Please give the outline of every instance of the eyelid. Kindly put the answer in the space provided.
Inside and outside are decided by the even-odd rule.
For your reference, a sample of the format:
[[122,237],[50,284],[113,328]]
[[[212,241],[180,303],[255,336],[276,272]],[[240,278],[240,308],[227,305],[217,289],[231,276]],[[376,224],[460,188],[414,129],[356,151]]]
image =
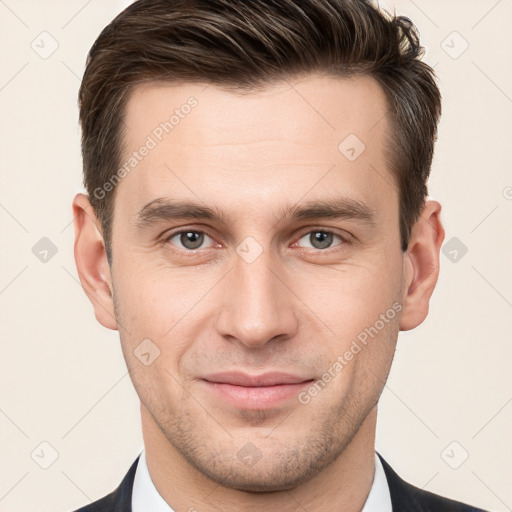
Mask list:
[[328,253],[336,250],[342,246],[346,245],[351,243],[351,239],[348,233],[343,234],[337,230],[333,228],[329,228],[317,226],[309,226],[299,234],[296,241],[292,245],[298,244],[298,241],[306,235],[315,232],[319,232],[331,234],[339,237],[343,242],[333,247],[329,247],[325,249],[305,248],[307,251],[311,252],[313,251],[319,253]]
[[[296,240],[292,245],[296,245],[302,237],[313,232],[319,232],[331,234],[338,236],[343,242],[335,246],[324,249],[304,248],[310,252],[326,253],[334,251],[339,247],[351,243],[351,239],[349,234],[344,232],[340,233],[337,229],[318,226],[308,226],[301,231],[299,235],[296,235]],[[163,244],[170,243],[170,240],[183,233],[190,232],[201,233],[207,236],[215,242],[215,237],[211,235],[208,231],[203,228],[182,227],[165,233],[161,242]],[[202,251],[213,248],[213,247],[194,249],[181,249],[175,246],[178,251],[195,254],[198,251]]]
[[[184,227],[186,228],[179,228],[166,233],[160,243],[165,244],[170,243],[171,240],[178,235],[189,232],[200,233],[208,236],[211,240],[215,242],[215,238],[211,235],[205,229],[190,228]],[[194,249],[181,249],[175,246],[177,250],[179,250],[183,252],[192,253],[194,254],[195,252],[212,248],[213,247]]]
[[339,236],[344,239],[348,240],[350,235],[345,231],[334,228],[322,226],[308,226],[300,231],[299,238],[309,233],[314,232],[321,232],[334,234]]

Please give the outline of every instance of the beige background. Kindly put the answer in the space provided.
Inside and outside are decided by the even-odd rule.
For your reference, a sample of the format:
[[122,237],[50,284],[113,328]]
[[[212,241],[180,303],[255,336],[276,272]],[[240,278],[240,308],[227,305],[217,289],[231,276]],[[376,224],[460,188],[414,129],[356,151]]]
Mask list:
[[[72,252],[73,237],[71,199],[82,187],[76,99],[87,52],[102,28],[120,11],[122,3],[114,0],[0,0],[0,30],[2,62],[0,69],[1,148],[0,226],[2,237],[0,276],[1,351],[0,360],[0,511],[65,512],[102,497],[117,486],[142,447],[138,400],[124,366],[117,333],[104,329],[95,321],[91,306],[78,283]],[[401,334],[394,366],[381,400],[377,448],[404,478],[421,487],[497,511],[512,510],[512,432],[511,345],[512,177],[510,173],[512,158],[512,40],[510,28],[512,4],[511,0],[451,1],[401,0],[384,5],[410,17],[420,29],[428,63],[436,68],[444,99],[444,112],[430,186],[431,196],[442,202],[448,242],[465,245],[469,251],[454,262],[443,254],[440,279],[427,321],[415,331]],[[42,237],[50,238],[58,251],[42,263],[31,250]],[[44,60],[32,47],[45,37],[45,51],[51,51],[52,38],[59,43],[55,52]],[[50,463],[53,449],[59,456],[46,470],[39,466]]]

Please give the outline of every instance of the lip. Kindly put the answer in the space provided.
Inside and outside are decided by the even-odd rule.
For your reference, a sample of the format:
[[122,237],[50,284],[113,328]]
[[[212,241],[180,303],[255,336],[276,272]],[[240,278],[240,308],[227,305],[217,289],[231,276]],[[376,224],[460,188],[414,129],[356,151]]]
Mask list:
[[238,408],[249,409],[266,409],[275,407],[297,397],[301,390],[311,384],[315,379],[282,372],[270,372],[259,375],[252,375],[241,372],[224,372],[205,376],[201,380],[206,386],[208,390],[225,402]]

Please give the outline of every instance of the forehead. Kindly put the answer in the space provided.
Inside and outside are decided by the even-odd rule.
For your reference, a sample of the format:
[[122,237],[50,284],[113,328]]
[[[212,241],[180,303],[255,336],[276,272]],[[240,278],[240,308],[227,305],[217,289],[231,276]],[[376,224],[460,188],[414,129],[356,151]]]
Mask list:
[[[149,83],[136,86],[130,93],[126,106],[126,123],[130,131],[126,142],[133,143],[150,133],[158,140],[162,135],[164,145],[185,132],[196,131],[196,143],[214,144],[255,142],[266,134],[268,139],[288,139],[292,141],[319,142],[322,137],[327,144],[349,130],[363,138],[381,120],[387,109],[386,96],[376,80],[368,76],[357,76],[344,78],[321,75],[309,75],[300,79],[279,82],[253,91],[238,92],[222,89],[212,84],[195,84]],[[173,137],[166,137],[171,129]],[[319,135],[313,139],[314,131]],[[160,133],[159,126],[165,132]]]
[[242,94],[222,89],[210,84],[183,84],[151,83],[136,87],[131,93],[126,106],[126,129],[122,165],[125,169],[117,194],[132,210],[123,212],[130,215],[152,200],[160,197],[197,199],[215,202],[214,206],[245,204],[247,212],[252,205],[261,211],[265,197],[269,206],[285,193],[288,202],[308,195],[310,200],[317,194],[331,194],[337,187],[343,195],[351,195],[366,201],[382,201],[382,192],[395,194],[392,177],[387,169],[384,152],[387,123],[385,93],[372,77],[342,78],[312,75],[293,81],[283,81],[261,89]]

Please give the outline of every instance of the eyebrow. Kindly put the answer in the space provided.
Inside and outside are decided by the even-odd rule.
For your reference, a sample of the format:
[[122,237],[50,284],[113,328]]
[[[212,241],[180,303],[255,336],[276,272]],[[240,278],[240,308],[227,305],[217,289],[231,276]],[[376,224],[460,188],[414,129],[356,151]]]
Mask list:
[[[286,205],[280,208],[278,216],[278,222],[289,221],[298,221],[324,219],[344,219],[360,221],[374,227],[376,223],[376,214],[369,206],[362,202],[351,198],[338,197],[319,200],[315,200],[294,205]],[[225,223],[229,220],[228,216],[218,208],[205,206],[196,202],[171,200],[166,198],[158,198],[148,203],[137,213],[135,224],[137,228],[143,229],[159,222],[177,220],[194,219]]]

